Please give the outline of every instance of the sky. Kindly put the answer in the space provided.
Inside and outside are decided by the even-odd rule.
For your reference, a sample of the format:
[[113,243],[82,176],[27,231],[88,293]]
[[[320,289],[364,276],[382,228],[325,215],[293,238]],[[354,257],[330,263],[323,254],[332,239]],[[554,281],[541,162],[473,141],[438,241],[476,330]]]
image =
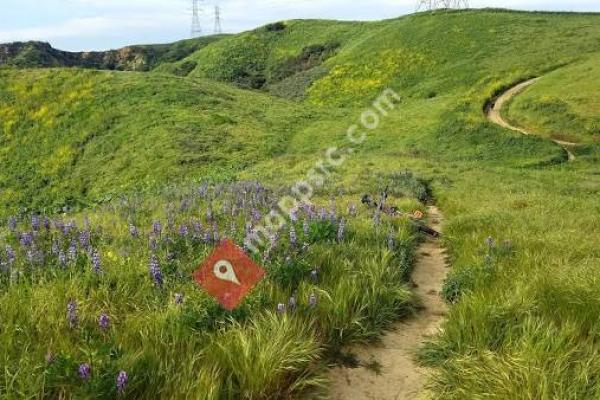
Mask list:
[[[190,37],[191,23],[191,0],[0,0],[0,43],[15,41],[38,40],[49,42],[56,48],[73,51],[102,50],[133,44],[166,43]],[[202,0],[201,23],[206,34],[212,34],[214,25],[213,18],[216,3],[221,8],[223,32],[233,33],[251,29],[274,21],[301,18],[323,18],[349,20],[375,20],[398,17],[415,11],[418,0]],[[472,8],[496,7],[526,10],[600,11],[600,0],[469,0]]]

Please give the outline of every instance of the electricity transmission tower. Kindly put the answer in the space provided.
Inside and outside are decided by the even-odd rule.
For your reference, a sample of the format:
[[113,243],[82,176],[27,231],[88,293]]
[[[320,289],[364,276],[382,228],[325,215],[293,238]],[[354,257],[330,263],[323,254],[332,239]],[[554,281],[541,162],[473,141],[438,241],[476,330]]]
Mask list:
[[191,37],[194,38],[201,36],[202,30],[200,20],[200,14],[201,10],[200,3],[203,0],[192,0],[192,20],[191,33]]
[[214,34],[218,34],[222,33],[221,16],[221,9],[219,5],[215,5],[214,12]]
[[468,8],[469,6],[468,0],[418,0],[417,11],[423,10],[427,11],[431,11],[439,9],[455,9]]

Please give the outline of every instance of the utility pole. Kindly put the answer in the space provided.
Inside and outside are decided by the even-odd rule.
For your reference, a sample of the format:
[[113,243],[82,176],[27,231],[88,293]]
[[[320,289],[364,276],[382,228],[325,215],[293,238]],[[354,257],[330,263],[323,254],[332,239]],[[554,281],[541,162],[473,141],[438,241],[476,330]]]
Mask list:
[[219,5],[215,5],[214,12],[214,34],[221,34],[222,32],[221,17],[221,9]]
[[200,3],[203,0],[192,0],[192,20],[191,33],[191,37],[194,38],[201,36],[202,30],[200,20],[200,14],[201,10]]
[[420,10],[428,11],[432,11],[440,9],[465,9],[469,7],[469,3],[468,0],[418,0],[417,11],[422,11]]

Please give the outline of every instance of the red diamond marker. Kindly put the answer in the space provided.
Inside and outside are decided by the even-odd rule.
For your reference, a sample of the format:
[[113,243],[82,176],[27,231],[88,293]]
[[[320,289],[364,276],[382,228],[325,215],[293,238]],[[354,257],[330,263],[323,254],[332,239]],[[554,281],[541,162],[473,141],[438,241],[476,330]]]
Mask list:
[[265,273],[263,269],[251,260],[242,249],[235,245],[232,240],[226,239],[217,247],[193,274],[196,281],[227,310],[231,310],[235,309],[254,286],[261,280]]

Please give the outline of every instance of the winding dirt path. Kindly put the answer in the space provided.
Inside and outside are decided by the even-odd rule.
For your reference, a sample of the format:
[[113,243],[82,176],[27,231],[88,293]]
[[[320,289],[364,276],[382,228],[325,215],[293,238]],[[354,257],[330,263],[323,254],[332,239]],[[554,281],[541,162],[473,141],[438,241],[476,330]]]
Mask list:
[[[535,133],[513,125],[508,122],[502,117],[501,113],[503,106],[507,103],[514,97],[535,83],[542,78],[538,77],[538,78],[529,79],[510,88],[492,100],[486,109],[486,113],[489,120],[498,125],[504,128],[519,132],[525,135],[536,135]],[[568,160],[572,162],[576,158],[569,148],[578,145],[577,143],[555,140],[551,140],[555,143],[563,148],[568,153]]]
[[[381,343],[372,347],[351,349],[360,361],[361,366],[357,368],[337,367],[331,371],[332,388],[330,393],[333,400],[407,400],[422,399],[426,397],[425,387],[428,370],[421,367],[415,362],[415,352],[427,337],[436,333],[439,329],[446,313],[446,306],[439,294],[447,272],[447,267],[444,250],[437,239],[428,238],[417,251],[417,260],[412,277],[415,287],[415,293],[421,299],[423,307],[414,317],[396,324],[393,330],[383,336]],[[441,228],[442,216],[437,207],[429,207],[428,213],[430,222],[429,226],[437,230]],[[377,362],[381,369],[379,374],[363,366]]]

